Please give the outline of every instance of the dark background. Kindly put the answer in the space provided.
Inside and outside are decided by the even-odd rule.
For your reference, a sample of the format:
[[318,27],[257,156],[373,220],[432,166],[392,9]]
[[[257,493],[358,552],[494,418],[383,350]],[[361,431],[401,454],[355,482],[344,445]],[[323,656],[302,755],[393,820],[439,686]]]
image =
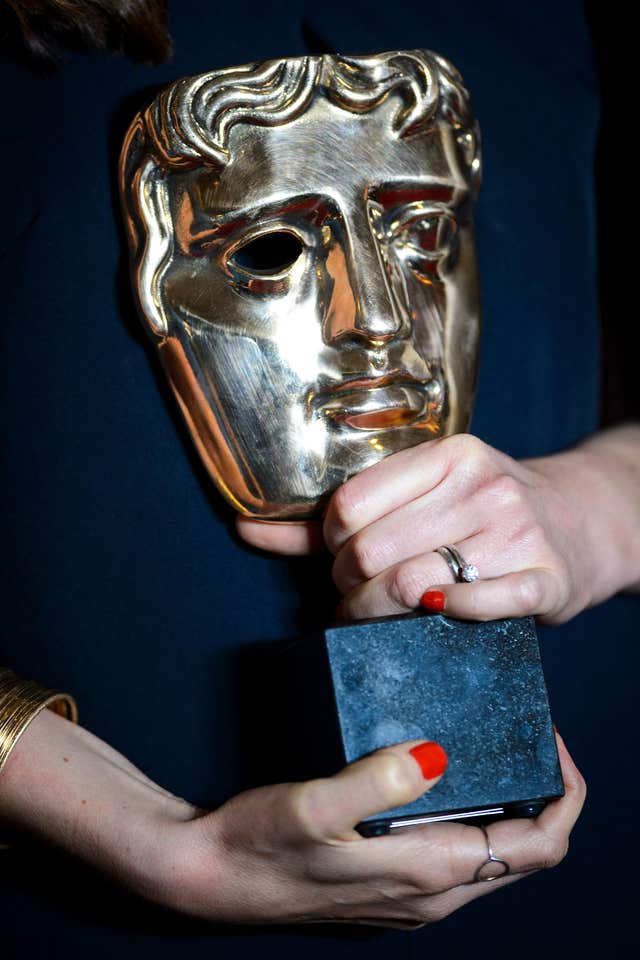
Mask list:
[[[570,207],[557,258],[545,249],[543,276],[534,276],[540,229],[532,184],[547,183],[546,163],[558,162],[559,200],[547,192],[538,203],[556,217],[575,180],[590,188],[590,154],[565,171],[559,158],[590,143],[592,76],[581,30],[574,36],[576,4],[544,1],[524,10],[509,2],[420,4],[401,4],[309,3],[229,6],[175,0],[177,59],[154,72],[106,57],[74,58],[45,85],[9,70],[4,84],[6,243],[3,289],[10,305],[1,328],[12,363],[5,376],[9,397],[0,414],[7,478],[4,506],[5,661],[20,672],[77,694],[83,722],[171,790],[212,806],[238,788],[244,751],[273,749],[252,712],[250,640],[261,642],[325,621],[332,609],[327,563],[267,560],[230,541],[230,513],[214,495],[187,438],[132,308],[125,268],[112,285],[121,245],[117,207],[105,204],[120,138],[133,110],[157,85],[185,73],[277,54],[434,45],[461,66],[486,119],[486,178],[480,202],[485,323],[477,424],[481,436],[516,456],[558,450],[596,426],[590,262],[574,233]],[[589,796],[564,864],[482,900],[416,936],[321,932],[315,941],[306,931],[219,931],[154,911],[65,859],[20,845],[0,857],[0,911],[6,919],[1,945],[7,958],[132,957],[150,949],[156,957],[348,957],[351,935],[366,957],[563,958],[570,952],[626,951],[636,942],[638,598],[619,597],[556,630],[540,631],[554,719],[589,782]],[[636,171],[630,138],[636,126],[632,35],[614,4],[592,4],[588,7],[604,105],[598,163],[600,279],[603,355],[602,423],[639,413],[634,328]],[[576,114],[563,114],[520,68],[521,59],[575,94]],[[570,313],[571,299],[585,312],[585,347],[574,316],[556,332],[536,321],[539,309]],[[498,50],[506,73],[497,82],[486,65]],[[96,120],[95,103],[110,109],[111,131]],[[563,349],[534,371],[558,338]],[[238,638],[247,638],[246,666],[236,649]],[[42,140],[33,136],[33,117],[42,125]],[[514,112],[500,117],[503,100]],[[530,401],[541,377],[544,389]]]
[[585,4],[597,66],[602,108],[601,125],[596,160],[596,175],[598,210],[599,274],[602,333],[603,386],[601,411],[604,424],[623,419],[640,418],[640,385],[638,381],[638,359],[637,308],[633,292],[637,273],[636,238],[638,199],[638,174],[631,138],[636,123],[637,101],[637,76],[634,70],[635,52],[632,48],[632,35],[625,27],[621,3],[610,4],[591,0]]

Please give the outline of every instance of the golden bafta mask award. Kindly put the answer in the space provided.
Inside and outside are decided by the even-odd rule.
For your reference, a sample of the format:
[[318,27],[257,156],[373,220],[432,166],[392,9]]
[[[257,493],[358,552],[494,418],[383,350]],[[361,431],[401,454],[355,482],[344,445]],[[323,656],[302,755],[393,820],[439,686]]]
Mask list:
[[[322,55],[269,60],[179,79],[164,90],[131,123],[122,151],[120,181],[130,246],[134,288],[140,311],[199,454],[217,487],[236,510],[257,519],[288,521],[317,516],[334,490],[351,476],[403,448],[469,428],[475,391],[480,311],[472,213],[480,181],[479,131],[462,78],[450,62],[429,50],[409,50],[362,56]],[[421,800],[360,825],[362,833],[380,833],[410,823],[443,818],[532,814],[562,789],[535,632],[530,621],[501,621],[494,624],[457,623],[441,616],[409,616],[335,627],[324,633],[319,649],[328,669],[344,759],[348,761],[386,744],[427,734],[446,745],[451,765],[440,783]],[[495,758],[508,758],[501,769],[488,763],[480,737],[503,738]],[[414,671],[399,681],[392,667],[400,644]]]

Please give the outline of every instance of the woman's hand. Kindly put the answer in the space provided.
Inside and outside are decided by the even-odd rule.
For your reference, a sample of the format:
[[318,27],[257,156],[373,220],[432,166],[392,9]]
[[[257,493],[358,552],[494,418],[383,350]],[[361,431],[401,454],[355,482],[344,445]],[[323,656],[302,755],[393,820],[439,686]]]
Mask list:
[[487,842],[477,826],[447,823],[398,830],[388,836],[364,839],[352,828],[362,818],[414,800],[439,779],[427,765],[424,775],[410,751],[416,744],[402,744],[379,751],[328,778],[299,784],[285,784],[253,790],[235,797],[217,811],[188,823],[175,824],[167,834],[169,858],[161,901],[185,913],[217,921],[252,923],[293,923],[344,922],[409,928],[446,917],[463,905],[539,869],[556,865],[566,853],[569,835],[584,802],[584,784],[561,740],[557,739],[567,794],[547,807],[536,820],[507,820],[488,827],[494,854],[509,863],[511,874],[491,882],[474,882],[475,873],[487,859]]
[[191,916],[229,923],[298,923],[332,921],[408,927],[443,918],[466,903],[538,869],[558,864],[566,852],[569,835],[584,802],[585,786],[559,737],[558,746],[566,792],[535,820],[502,821],[488,827],[494,854],[509,863],[511,874],[489,883],[473,882],[477,870],[487,859],[487,843],[478,827],[444,823],[400,830],[386,837],[363,839],[352,827],[363,818],[411,801],[436,784],[443,770],[443,752],[435,745],[404,743],[374,753],[331,777],[304,783],[269,786],[238,795],[211,814],[203,812],[158,787],[118,753],[90,733],[45,710],[20,738],[0,777],[0,815],[6,824],[23,827],[110,874],[114,879],[152,901]]
[[[621,589],[637,588],[640,583],[640,429],[631,425],[602,433],[579,447],[554,456],[519,463],[470,435],[458,435],[425,443],[393,455],[347,481],[330,499],[323,526],[324,543],[335,556],[334,579],[343,596],[342,613],[348,620],[397,614],[416,608],[426,592],[425,604],[460,618],[482,620],[535,614],[542,623],[557,624]],[[256,546],[286,553],[304,552],[318,546],[319,530],[310,524],[274,524],[239,518],[237,526],[242,537]],[[454,583],[446,562],[434,550],[443,545],[455,544],[467,563],[476,565],[480,579],[474,583]]]

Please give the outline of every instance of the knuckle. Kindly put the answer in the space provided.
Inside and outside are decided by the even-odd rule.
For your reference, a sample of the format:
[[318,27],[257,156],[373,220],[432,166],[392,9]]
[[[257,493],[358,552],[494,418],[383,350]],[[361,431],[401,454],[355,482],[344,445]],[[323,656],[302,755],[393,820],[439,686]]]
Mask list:
[[413,863],[406,868],[408,879],[412,886],[414,893],[424,897],[431,897],[440,894],[445,888],[442,883],[434,876],[433,869],[430,863],[425,864],[423,860],[416,859]]
[[497,476],[493,476],[485,485],[485,491],[502,512],[507,510],[516,511],[522,516],[523,511],[528,511],[528,501],[522,484],[513,475],[502,473]]
[[330,507],[326,516],[323,530],[326,542],[330,549],[346,540],[357,530],[357,518],[362,501],[362,497],[358,494],[355,483],[346,482],[339,487],[332,496]]
[[376,758],[375,764],[372,768],[371,779],[372,790],[377,798],[384,804],[391,806],[399,805],[412,799],[417,793],[415,779],[407,764],[397,754],[381,752]]
[[536,557],[545,557],[550,551],[550,547],[548,534],[546,530],[538,520],[526,518],[530,521],[526,523],[526,529],[524,537],[529,548]]
[[569,844],[568,838],[552,837],[547,835],[542,848],[540,862],[543,869],[549,869],[558,865],[564,858],[568,852]]
[[453,435],[448,441],[450,448],[454,450],[456,457],[467,462],[479,462],[485,459],[489,450],[488,446],[476,436],[466,433]]
[[548,581],[550,598],[548,604],[549,608],[557,612],[561,611],[570,603],[572,594],[578,591],[579,587],[575,581],[567,560],[556,550],[551,547],[547,538],[540,546],[538,568],[544,571]]
[[437,839],[430,838],[427,845],[419,847],[418,856],[410,867],[410,877],[414,886],[425,897],[441,897],[460,883],[459,874],[459,864],[462,851],[457,843],[443,835]]
[[581,804],[585,801],[587,794],[587,785],[585,779],[579,770],[575,767],[574,773],[576,794]]
[[433,869],[432,865],[428,865],[416,866],[413,872],[412,881],[415,888],[423,897],[436,897],[444,894],[450,885],[448,882],[448,865],[446,864],[440,864],[437,876],[433,876]]
[[544,590],[540,574],[535,571],[529,571],[517,577],[514,587],[514,602],[517,612],[523,615],[534,615],[541,612],[544,599]]
[[569,797],[573,805],[574,809],[581,810],[587,796],[588,788],[585,778],[572,761],[571,767],[563,771],[563,775],[565,787],[565,797]]
[[418,895],[423,896],[429,891],[425,891],[424,872],[425,872],[424,865],[416,859],[412,862],[411,860],[403,864],[404,877],[409,889],[410,895],[414,896]]
[[495,475],[495,462],[492,448],[475,436],[468,434],[462,434],[450,439],[455,440],[454,459],[459,468],[476,485],[480,484],[487,478]]
[[350,569],[360,582],[370,579],[378,573],[381,567],[381,563],[376,549],[364,536],[356,535],[346,549],[345,555],[348,560],[348,564]]
[[396,566],[390,573],[387,590],[390,598],[400,606],[410,609],[415,608],[428,585],[423,572],[408,564]]
[[295,828],[296,832],[309,839],[316,839],[318,834],[318,826],[320,819],[318,815],[318,807],[313,780],[292,785],[288,793],[287,814],[290,823]]

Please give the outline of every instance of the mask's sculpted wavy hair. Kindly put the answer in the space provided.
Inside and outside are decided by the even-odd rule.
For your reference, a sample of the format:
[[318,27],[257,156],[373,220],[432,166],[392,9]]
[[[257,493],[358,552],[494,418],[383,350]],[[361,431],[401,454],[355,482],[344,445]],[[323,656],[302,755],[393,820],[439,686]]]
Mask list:
[[282,124],[301,116],[319,90],[324,90],[333,102],[348,111],[363,112],[373,109],[393,93],[399,93],[402,102],[395,119],[396,133],[403,137],[423,132],[437,118],[445,119],[462,137],[477,134],[468,95],[460,75],[451,63],[431,51],[418,50],[399,53],[391,52],[366,57],[314,56],[261,62],[178,80],[161,93],[143,115],[145,132],[159,160],[170,166],[182,167],[196,165],[223,166],[229,158],[228,148],[229,130],[240,122],[269,126]]
[[167,181],[169,173],[201,166],[220,170],[229,160],[229,132],[236,123],[270,126],[285,124],[301,116],[316,96],[323,93],[342,109],[352,112],[371,111],[393,94],[399,100],[393,123],[397,137],[406,138],[425,134],[440,121],[450,127],[458,144],[461,168],[473,192],[478,187],[480,175],[479,132],[461,76],[449,61],[430,51],[416,50],[357,57],[326,55],[264,61],[180,79],[161,92],[146,110],[136,116],[125,138],[121,157],[120,181],[139,302],[144,304],[145,317],[155,335],[166,336],[168,322],[162,306],[162,276],[172,254],[173,240]]

